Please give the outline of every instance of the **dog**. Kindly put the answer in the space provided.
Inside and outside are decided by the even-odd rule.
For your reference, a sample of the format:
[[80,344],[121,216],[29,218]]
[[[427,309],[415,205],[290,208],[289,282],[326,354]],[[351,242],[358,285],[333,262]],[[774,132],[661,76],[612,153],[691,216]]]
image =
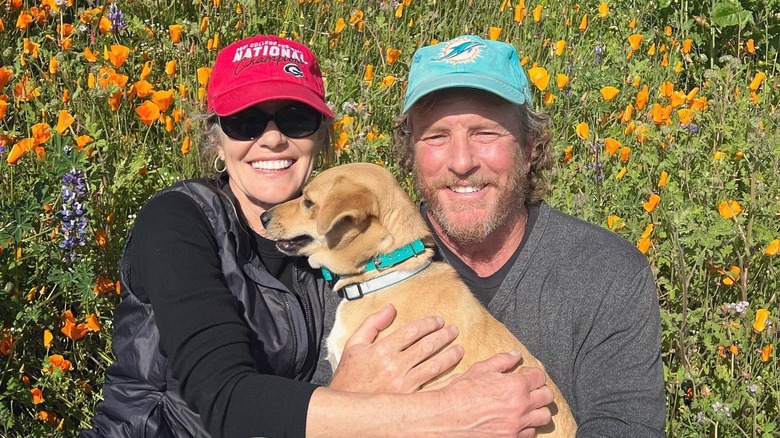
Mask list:
[[[459,329],[458,342],[464,347],[465,355],[457,366],[427,384],[445,380],[453,374],[465,372],[472,364],[501,352],[518,351],[523,355],[523,365],[545,368],[511,332],[484,308],[449,264],[432,261],[435,243],[429,229],[418,210],[390,172],[376,164],[354,163],[328,169],[315,177],[304,187],[302,196],[274,207],[262,214],[261,220],[267,232],[277,240],[277,247],[287,255],[306,256],[311,267],[322,268],[327,280],[334,272],[338,278],[332,288],[346,295],[338,307],[334,327],[327,339],[328,360],[335,370],[347,340],[367,316],[392,303],[398,314],[389,329],[380,333],[379,337],[391,332],[393,328],[430,315],[440,315],[445,321]],[[554,402],[550,406],[554,420],[545,428],[539,428],[536,435],[550,437],[574,437],[577,427],[570,407],[557,387],[547,375],[547,383],[554,393]]]

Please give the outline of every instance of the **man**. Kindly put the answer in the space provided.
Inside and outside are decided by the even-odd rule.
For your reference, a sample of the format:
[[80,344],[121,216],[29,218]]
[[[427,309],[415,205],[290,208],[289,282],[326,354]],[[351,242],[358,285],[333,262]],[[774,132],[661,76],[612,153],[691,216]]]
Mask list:
[[572,407],[579,425],[578,436],[642,437],[664,436],[665,399],[660,352],[660,315],[653,275],[645,257],[630,243],[611,232],[555,210],[541,200],[547,189],[544,177],[551,164],[549,118],[533,109],[529,84],[513,46],[472,36],[465,36],[420,49],[414,54],[402,117],[396,137],[402,166],[413,172],[417,188],[423,199],[422,212],[435,234],[443,257],[454,266],[490,312],[505,325],[542,361]]

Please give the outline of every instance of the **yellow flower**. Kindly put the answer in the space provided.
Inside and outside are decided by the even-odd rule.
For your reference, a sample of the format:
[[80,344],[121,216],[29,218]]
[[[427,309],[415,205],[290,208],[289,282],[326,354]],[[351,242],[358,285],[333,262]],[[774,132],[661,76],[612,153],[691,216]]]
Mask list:
[[576,126],[575,131],[578,137],[583,140],[587,140],[589,133],[589,127],[587,123],[583,122],[581,122]]
[[339,18],[336,23],[334,31],[335,34],[339,34],[344,28],[346,24],[344,19],[343,18]]
[[723,201],[718,205],[719,214],[725,219],[730,219],[735,216],[740,214],[744,209],[738,202],[734,200],[730,200],[728,201]]
[[558,56],[562,56],[563,53],[566,47],[566,41],[564,40],[560,40],[556,42],[555,47],[555,54]]
[[625,223],[622,219],[621,217],[614,215],[610,215],[607,219],[607,224],[609,229],[615,231],[617,231],[625,227]]
[[393,85],[395,83],[396,79],[395,77],[391,75],[386,75],[383,79],[379,87],[380,89],[389,87]]
[[755,332],[759,333],[766,329],[768,319],[771,313],[766,309],[761,308],[756,311],[756,316],[753,324],[753,328]]
[[618,95],[619,91],[616,87],[612,86],[604,86],[606,87],[601,88],[600,92],[603,99],[607,101],[609,101],[613,99]]
[[616,179],[618,180],[622,180],[622,179],[625,175],[627,171],[627,168],[625,167],[621,167],[620,171],[616,174]]
[[50,330],[46,329],[44,332],[43,337],[43,343],[44,347],[48,349],[51,347],[51,343],[53,339],[53,336]]

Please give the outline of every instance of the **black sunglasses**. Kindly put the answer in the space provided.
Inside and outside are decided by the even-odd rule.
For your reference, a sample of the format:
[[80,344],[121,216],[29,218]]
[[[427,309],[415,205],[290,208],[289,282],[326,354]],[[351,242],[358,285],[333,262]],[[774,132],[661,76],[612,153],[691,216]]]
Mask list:
[[290,138],[302,138],[310,136],[319,129],[322,119],[322,113],[308,106],[299,104],[285,107],[270,115],[255,107],[251,107],[237,113],[227,116],[217,116],[218,123],[225,134],[232,139],[240,141],[246,141],[253,140],[263,134],[269,122],[273,120],[281,133]]

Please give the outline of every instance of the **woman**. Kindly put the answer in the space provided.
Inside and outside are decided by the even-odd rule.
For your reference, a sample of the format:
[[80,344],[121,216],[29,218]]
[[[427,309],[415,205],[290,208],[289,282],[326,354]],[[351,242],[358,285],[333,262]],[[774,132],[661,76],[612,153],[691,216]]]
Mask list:
[[[507,354],[480,365],[443,389],[414,394],[379,394],[380,390],[411,391],[459,360],[463,350],[457,347],[442,350],[458,333],[434,316],[415,323],[374,344],[376,333],[390,324],[394,310],[389,308],[368,319],[352,340],[329,388],[306,383],[313,376],[323,335],[326,283],[301,259],[282,256],[261,226],[260,215],[268,208],[298,196],[318,157],[328,155],[330,123],[334,115],[325,102],[321,73],[314,55],[303,45],[279,37],[259,35],[227,46],[216,58],[207,92],[209,114],[205,145],[215,147],[217,178],[182,181],[155,195],[139,212],[121,262],[123,299],[116,310],[113,346],[117,360],[108,370],[93,429],[82,436],[333,436],[384,434],[394,430],[403,435],[436,432],[474,434],[474,424],[488,432],[503,431],[514,437],[525,427],[543,424],[551,396],[537,373],[501,374],[516,364],[519,358]],[[385,372],[376,372],[377,363],[385,363]]]

